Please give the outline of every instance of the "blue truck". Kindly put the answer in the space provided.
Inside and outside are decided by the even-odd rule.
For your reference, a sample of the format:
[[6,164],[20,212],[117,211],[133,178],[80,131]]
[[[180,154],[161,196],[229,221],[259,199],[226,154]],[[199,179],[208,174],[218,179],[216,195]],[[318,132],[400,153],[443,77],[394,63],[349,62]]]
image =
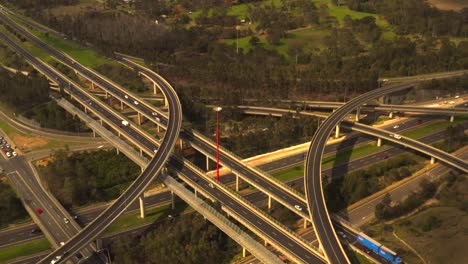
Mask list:
[[387,248],[378,242],[361,232],[361,233],[357,234],[357,241],[364,246],[370,250],[371,250],[388,261],[393,264],[401,264],[402,262],[401,258],[393,251]]

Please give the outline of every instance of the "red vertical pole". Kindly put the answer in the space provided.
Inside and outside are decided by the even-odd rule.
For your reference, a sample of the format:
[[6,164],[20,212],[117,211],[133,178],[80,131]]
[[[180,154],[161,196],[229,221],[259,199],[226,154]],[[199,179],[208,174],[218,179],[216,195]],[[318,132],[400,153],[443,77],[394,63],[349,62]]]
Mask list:
[[217,182],[220,182],[219,169],[219,111],[217,111],[216,114],[217,118],[216,133],[217,150],[216,157],[217,158],[216,171]]

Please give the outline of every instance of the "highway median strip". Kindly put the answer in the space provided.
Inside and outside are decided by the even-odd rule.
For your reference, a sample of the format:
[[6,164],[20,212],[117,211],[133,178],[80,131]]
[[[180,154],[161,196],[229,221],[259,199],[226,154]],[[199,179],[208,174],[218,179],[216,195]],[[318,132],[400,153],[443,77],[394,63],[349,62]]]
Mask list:
[[15,245],[0,250],[0,263],[4,263],[19,257],[22,257],[36,254],[51,249],[50,243],[44,238],[38,239]]

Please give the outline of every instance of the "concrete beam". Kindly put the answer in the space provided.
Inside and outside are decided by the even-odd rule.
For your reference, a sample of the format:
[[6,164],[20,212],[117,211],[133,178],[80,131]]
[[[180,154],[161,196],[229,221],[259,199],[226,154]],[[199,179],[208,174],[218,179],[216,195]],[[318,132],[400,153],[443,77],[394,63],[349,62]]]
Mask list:
[[339,125],[337,125],[335,131],[335,138],[339,138],[340,133],[340,129]]
[[140,216],[142,219],[145,218],[145,212],[144,197],[144,193],[142,193],[139,198],[140,212]]

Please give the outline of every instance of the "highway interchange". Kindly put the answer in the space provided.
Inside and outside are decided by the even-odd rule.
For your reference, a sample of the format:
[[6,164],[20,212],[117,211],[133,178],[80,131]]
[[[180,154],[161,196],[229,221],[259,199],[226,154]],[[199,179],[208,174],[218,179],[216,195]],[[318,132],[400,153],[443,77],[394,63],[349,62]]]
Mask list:
[[[224,157],[223,164],[231,168],[238,173],[244,176],[244,179],[250,179],[253,185],[257,186],[259,189],[270,190],[266,192],[274,193],[275,198],[289,206],[296,204],[300,204],[307,208],[305,203],[295,193],[284,187],[284,186],[273,181],[267,176],[261,175],[264,174],[239,162],[238,158],[224,151],[222,157]],[[86,77],[107,90],[122,101],[131,106],[154,122],[154,118],[153,114],[155,109],[147,106],[144,102],[140,103],[136,108],[133,102],[139,99],[135,97],[125,98],[127,94],[120,90],[115,88],[115,85],[109,84],[107,81],[95,74],[90,73],[87,69],[70,59],[69,57],[58,54],[54,54],[56,58],[72,67],[78,71],[83,75],[89,75]],[[187,164],[179,159],[171,159],[169,163],[172,167],[176,168],[185,175],[193,175],[187,177],[194,184],[208,192],[218,199],[232,206],[232,209],[238,212],[243,212],[243,207],[236,207],[236,203],[233,203],[234,199],[227,196],[225,192],[219,191],[218,188],[212,189],[209,185],[209,181],[203,178],[201,179],[205,180],[204,184],[200,184],[200,177],[185,167]],[[152,168],[157,168],[154,170],[150,170],[149,173],[142,175],[146,177],[141,176],[136,180],[143,179],[140,183],[134,183],[135,187],[134,194],[130,197],[125,197],[125,193],[115,204],[117,204],[122,201],[120,205],[116,205],[115,213],[110,213],[107,215],[108,219],[115,219],[116,214],[123,212],[123,209],[127,206],[129,201],[138,197],[137,193],[141,193],[148,182],[147,180],[156,175],[155,171],[160,169],[165,161],[164,159],[157,159],[158,161],[155,166],[149,166]],[[322,126],[323,130],[318,130],[325,132],[317,133],[315,138],[319,138],[319,140],[313,140],[311,146],[311,151],[313,146],[322,151],[325,147],[325,143],[318,141],[322,141],[327,138],[333,128],[343,117],[343,113],[348,113],[355,107],[352,100],[350,106],[346,105],[338,110],[335,115],[332,115],[328,120],[333,120],[328,122],[326,121]],[[80,89],[73,84],[69,88],[69,92],[83,102],[89,102],[89,108],[99,112],[107,119],[116,126],[120,123],[121,119],[109,114],[106,107],[103,107],[99,104],[94,103],[95,100],[88,97],[81,93]],[[181,117],[178,119],[172,115],[180,109],[171,109],[171,105],[174,105],[174,101],[169,100],[170,116],[168,120],[163,112],[158,112],[158,115],[162,117],[162,124],[167,127],[165,139],[170,135],[172,146],[174,145],[178,133],[173,133],[175,124],[171,126],[171,122],[174,123],[180,122]],[[320,233],[325,233],[329,232],[327,236],[331,238],[326,245],[331,245],[330,249],[325,246],[322,242],[326,252],[338,252],[337,254],[326,254],[332,263],[344,263],[345,259],[340,259],[339,251],[336,247],[340,243],[333,245],[333,237],[337,240],[332,228],[328,230],[326,222],[323,230],[319,229],[319,239],[320,237]],[[151,152],[155,149],[154,142],[148,139],[147,136],[141,135],[134,131],[133,128],[123,127],[115,128],[118,130],[126,133],[130,137],[139,142],[146,147],[147,153]],[[198,147],[211,156],[215,155],[213,151],[214,150],[213,143],[206,140],[201,139],[201,136],[194,135],[188,131],[183,131],[183,137],[185,136],[192,141],[195,145],[199,143]],[[302,252],[301,246],[291,246],[295,249],[291,250],[305,259],[303,260],[307,262],[313,258],[317,259],[316,255],[309,255],[308,251],[304,248],[306,252]],[[78,242],[76,246],[72,246],[66,247],[74,242],[68,243],[53,254],[49,255],[49,261],[55,254],[62,254],[65,252],[76,252],[79,247]],[[157,156],[160,152],[163,157],[168,158],[172,147],[165,148],[160,147]],[[42,64],[29,54],[23,52],[23,55],[37,67]],[[95,225],[96,230],[104,229],[101,224],[93,222],[84,229],[89,230],[93,231],[92,227],[88,227]],[[57,76],[57,74],[45,66],[41,71],[46,73],[50,76]],[[260,223],[265,220],[258,216],[258,214],[252,214],[250,219]],[[57,77],[51,79],[59,82],[66,87],[70,82],[64,79],[58,80]],[[283,243],[289,244],[288,240],[294,240],[286,235],[283,238],[277,239]],[[262,228],[262,232],[266,233],[274,231],[274,229]],[[315,195],[315,199],[320,196],[321,191],[322,190],[316,190],[318,195]],[[53,50],[38,44],[53,54]],[[6,36],[1,36],[6,43],[9,41]],[[78,237],[85,232],[81,232],[73,239],[79,240]],[[321,189],[321,182],[318,184],[312,184],[308,187],[313,187],[320,184],[320,189]],[[91,241],[89,233],[88,232],[88,237],[82,241],[88,240],[87,242]],[[392,87],[394,90],[403,89],[399,85],[398,88]],[[307,187],[307,177],[306,180],[306,190],[315,189]],[[366,95],[364,99],[368,100],[370,95]],[[325,215],[328,217],[325,209],[321,207],[321,211],[325,210]],[[308,164],[311,164],[310,158],[307,159]],[[383,94],[389,91],[379,91]],[[10,42],[9,44],[14,47],[14,43]],[[308,157],[313,156],[310,151]],[[319,174],[318,178],[320,178],[320,169],[318,173]],[[314,217],[314,213],[310,212],[313,215],[310,217]],[[17,47],[17,51],[21,53],[21,52]],[[129,103],[124,99],[129,99]],[[155,80],[159,80],[159,78],[154,78]],[[158,85],[163,86],[160,82]],[[317,134],[322,135],[320,138]],[[315,175],[312,179],[317,178]],[[317,205],[320,203],[312,203]],[[316,221],[314,219],[314,227]],[[197,143],[196,139],[200,140]],[[321,153],[320,156],[320,161],[321,163]],[[317,167],[320,168],[320,163]],[[180,116],[181,111],[178,112]],[[321,198],[323,201],[323,194]],[[312,199],[309,198],[310,203]],[[161,151],[161,149],[166,151]]]

